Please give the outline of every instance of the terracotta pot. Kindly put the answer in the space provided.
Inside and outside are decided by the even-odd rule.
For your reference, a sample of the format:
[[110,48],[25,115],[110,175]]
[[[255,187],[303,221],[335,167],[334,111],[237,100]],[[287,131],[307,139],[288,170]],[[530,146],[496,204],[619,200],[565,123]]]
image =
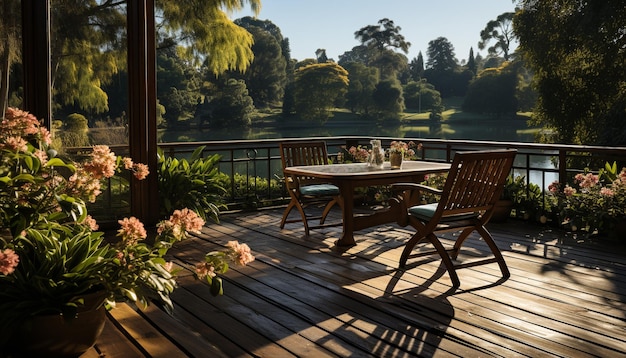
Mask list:
[[19,356],[34,357],[77,357],[88,350],[93,346],[103,330],[106,318],[106,308],[102,305],[104,297],[102,292],[85,296],[85,307],[78,312],[76,317],[67,319],[62,314],[36,316],[24,322],[16,332],[14,343]]
[[403,158],[403,154],[394,152],[389,154],[389,158],[391,169],[401,169]]

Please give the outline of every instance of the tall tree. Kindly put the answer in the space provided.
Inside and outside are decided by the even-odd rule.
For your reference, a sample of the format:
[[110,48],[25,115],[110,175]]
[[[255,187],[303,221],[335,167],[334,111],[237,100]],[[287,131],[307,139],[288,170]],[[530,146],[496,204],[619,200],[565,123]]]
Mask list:
[[368,25],[355,32],[355,38],[361,42],[365,46],[377,49],[380,53],[384,49],[390,49],[388,48],[398,49],[408,54],[408,50],[411,44],[405,40],[404,36],[400,34],[401,27],[395,25],[393,21],[387,18],[384,18],[378,21],[378,25]]
[[378,68],[381,78],[395,77],[407,68],[408,61],[405,56],[394,50],[400,50],[406,54],[411,44],[400,33],[401,27],[395,25],[393,21],[387,18],[379,20],[378,25],[369,25],[362,28],[355,32],[355,38],[361,42],[361,46],[365,49],[365,64],[369,66],[374,66]]
[[429,42],[427,52],[428,59],[426,64],[428,68],[438,72],[454,71],[457,67],[457,60],[452,43],[446,37],[440,37]]
[[502,55],[507,62],[510,57],[510,50],[511,42],[515,40],[516,36],[513,27],[513,18],[515,14],[514,12],[506,12],[498,16],[495,20],[490,20],[480,34],[481,40],[478,44],[479,49],[483,50],[491,40],[495,40],[494,44],[488,48],[488,52],[490,55],[497,56]]
[[349,83],[348,90],[346,94],[346,106],[354,113],[368,115],[374,104],[373,103],[372,95],[379,80],[378,70],[372,67],[368,67],[361,63],[357,62],[352,62],[347,64],[345,68],[349,74]]
[[305,66],[298,69],[295,74],[294,91],[296,113],[302,118],[308,120],[316,120],[323,123],[332,116],[331,110],[334,106],[336,100],[344,96],[348,87],[348,73],[344,68],[333,62],[318,63]]
[[475,75],[476,75],[478,66],[477,65],[474,55],[474,52],[472,47],[471,46],[470,50],[467,63],[466,66],[466,68],[470,71]]
[[409,69],[411,74],[411,78],[415,81],[419,81],[422,77],[424,73],[424,61],[423,56],[421,51],[419,51],[418,56],[412,60],[409,64]]
[[287,74],[286,69],[287,65],[286,56],[282,53],[283,49],[281,45],[283,41],[283,37],[279,28],[269,20],[260,20],[250,17],[245,17],[234,21],[235,23],[243,27],[253,34],[254,40],[254,44],[252,48],[254,55],[254,59],[250,66],[243,74],[231,73],[233,77],[245,80],[249,95],[253,98],[256,108],[264,108],[273,104],[279,104],[282,100],[287,79]]
[[614,145],[626,145],[626,57],[626,8],[623,1],[533,0],[518,1],[521,7],[514,19],[514,27],[520,43],[519,48],[529,68],[533,71],[535,84],[539,96],[533,119],[537,123],[549,128],[554,136],[542,140],[563,143]]

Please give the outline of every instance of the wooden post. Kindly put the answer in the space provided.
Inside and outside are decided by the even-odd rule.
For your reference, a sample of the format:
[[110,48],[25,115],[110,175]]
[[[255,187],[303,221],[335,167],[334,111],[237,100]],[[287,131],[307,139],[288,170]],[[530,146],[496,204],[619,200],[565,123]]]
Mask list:
[[127,2],[128,52],[129,108],[129,147],[131,158],[136,162],[140,162],[148,165],[150,169],[150,174],[144,181],[131,180],[131,214],[143,221],[145,225],[152,226],[159,220],[158,211],[157,149],[156,138],[156,42],[154,8],[154,0],[136,0]]
[[50,64],[51,60],[50,49],[50,0],[22,0],[22,34],[24,103],[22,108],[33,114],[39,120],[43,119],[45,126],[50,130],[51,118],[51,73]]

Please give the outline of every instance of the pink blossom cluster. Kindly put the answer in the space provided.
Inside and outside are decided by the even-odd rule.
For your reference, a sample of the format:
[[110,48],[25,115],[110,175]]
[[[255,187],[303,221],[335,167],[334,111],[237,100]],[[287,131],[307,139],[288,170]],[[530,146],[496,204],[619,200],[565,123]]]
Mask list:
[[10,249],[7,249],[0,251],[0,272],[4,275],[9,275],[13,273],[19,262],[19,257],[14,250]]
[[196,275],[197,275],[199,279],[203,279],[207,277],[207,276],[212,278],[216,276],[214,264],[207,262],[201,262],[196,265],[195,268]]
[[168,220],[160,222],[157,226],[157,232],[159,235],[168,234],[172,236],[175,240],[179,241],[185,238],[188,232],[194,232],[199,233],[206,222],[193,211],[186,208],[179,210],[175,210]]
[[147,237],[147,233],[142,222],[135,217],[130,217],[118,221],[121,227],[118,231],[118,236],[122,238],[126,246],[131,246],[135,244],[139,241],[144,239]]
[[51,138],[50,134],[46,128],[41,126],[41,123],[31,114],[25,111],[9,107],[5,113],[5,117],[0,124],[0,148],[5,148],[10,150],[26,152],[28,149],[28,143],[25,138],[34,136],[38,136],[41,141],[47,145],[51,144]]
[[575,181],[579,184],[580,188],[591,188],[595,186],[599,181],[599,176],[592,173],[590,173],[584,174],[580,173],[575,176]]
[[420,150],[422,149],[422,143],[416,144],[412,140],[407,143],[402,141],[391,141],[389,151],[391,153],[402,153],[410,157],[415,155],[415,149]]
[[251,254],[251,250],[247,244],[241,244],[237,241],[229,241],[226,246],[229,248],[231,259],[238,264],[243,266],[255,260],[254,256]]
[[139,180],[141,180],[145,179],[150,172],[148,166],[144,164],[140,163],[134,163],[131,158],[125,156],[122,160],[124,165],[124,168],[131,171],[135,177]]
[[366,162],[369,154],[368,150],[359,146],[360,147],[358,147],[353,146],[349,148],[348,153],[353,157],[354,161],[359,162]]
[[92,160],[84,164],[84,169],[96,179],[109,178],[115,174],[116,166],[116,157],[107,145],[94,145],[92,153]]

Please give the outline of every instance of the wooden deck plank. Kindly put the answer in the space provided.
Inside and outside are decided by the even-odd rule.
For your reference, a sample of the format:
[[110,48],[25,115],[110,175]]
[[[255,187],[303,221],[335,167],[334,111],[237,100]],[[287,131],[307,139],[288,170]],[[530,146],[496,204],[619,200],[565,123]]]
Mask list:
[[[135,339],[153,330],[183,355],[202,358],[205,347],[215,350],[215,356],[244,357],[261,356],[292,357],[377,357],[448,356],[557,357],[626,356],[626,249],[602,243],[579,243],[568,234],[546,226],[532,226],[515,220],[489,227],[505,257],[512,276],[504,282],[499,281],[501,273],[496,263],[459,270],[461,289],[454,290],[438,259],[426,258],[404,270],[397,270],[398,258],[412,230],[391,224],[357,232],[357,245],[340,251],[333,245],[342,232],[340,226],[312,230],[309,237],[304,236],[301,224],[289,224],[282,230],[278,228],[282,209],[224,215],[220,224],[207,224],[202,234],[176,245],[171,254],[184,273],[179,286],[172,296],[175,307],[174,316],[168,316],[154,307],[143,313],[133,312],[146,326],[131,324],[136,330],[131,334],[109,326],[98,345],[88,353],[92,356],[104,348],[108,357],[116,357],[112,340],[119,340],[120,351],[138,345],[142,350],[128,356],[150,356],[151,339]],[[225,296],[210,297],[208,286],[192,278],[189,269],[209,250],[218,249],[231,240],[249,243],[257,259],[246,267],[233,266],[225,276]],[[467,260],[487,255],[488,250],[482,241],[472,238],[465,244],[460,259]],[[340,220],[339,211],[332,211],[328,220]],[[121,314],[122,327],[128,325]]]

